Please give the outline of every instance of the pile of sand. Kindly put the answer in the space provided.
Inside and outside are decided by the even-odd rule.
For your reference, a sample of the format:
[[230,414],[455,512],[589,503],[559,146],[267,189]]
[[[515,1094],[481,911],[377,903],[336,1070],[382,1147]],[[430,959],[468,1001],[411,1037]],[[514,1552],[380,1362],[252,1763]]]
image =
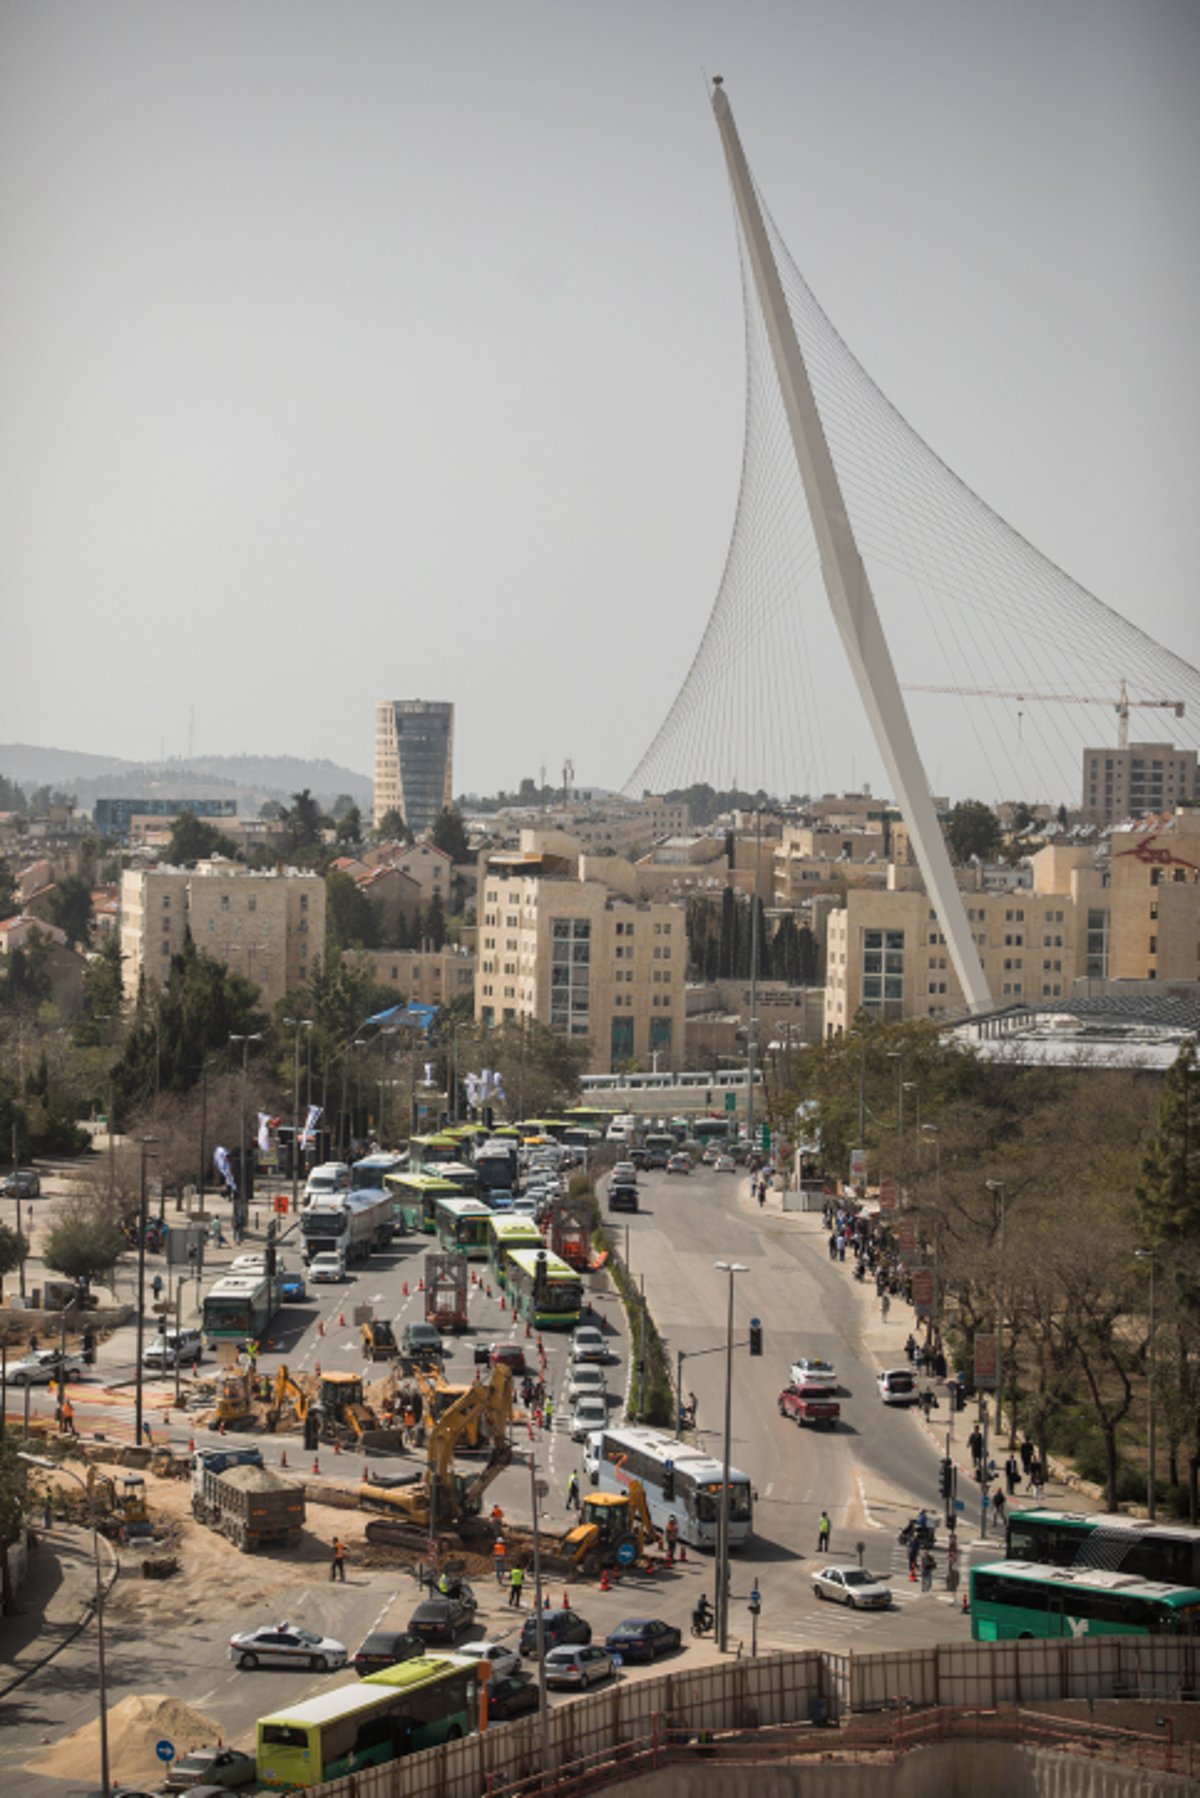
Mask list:
[[[161,1694],[130,1695],[108,1711],[108,1740],[111,1780],[124,1784],[157,1786],[166,1770],[154,1751],[158,1740],[171,1740],[177,1755],[217,1742],[220,1732],[217,1723],[179,1700]],[[91,1782],[96,1779],[100,1762],[100,1734],[98,1717],[29,1762],[24,1770],[52,1777]]]

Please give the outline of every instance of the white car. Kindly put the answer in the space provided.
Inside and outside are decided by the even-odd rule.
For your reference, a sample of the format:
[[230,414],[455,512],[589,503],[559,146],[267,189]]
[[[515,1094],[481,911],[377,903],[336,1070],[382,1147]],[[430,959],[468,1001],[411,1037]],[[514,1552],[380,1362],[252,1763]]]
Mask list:
[[605,1398],[607,1389],[604,1368],[593,1363],[581,1363],[572,1366],[567,1392],[568,1402],[573,1405],[582,1397],[587,1395]]
[[311,1205],[314,1201],[342,1191],[349,1191],[351,1183],[351,1171],[348,1163],[332,1162],[313,1167],[307,1179],[304,1194],[305,1206]]
[[491,1664],[491,1679],[520,1672],[521,1666],[521,1656],[517,1650],[499,1641],[487,1640],[465,1642],[454,1649],[456,1655],[469,1657],[479,1662],[486,1661]]
[[82,1378],[83,1363],[80,1357],[72,1353],[60,1356],[58,1349],[46,1349],[33,1352],[14,1362],[8,1362],[5,1383],[13,1385],[28,1385],[45,1384],[58,1379],[61,1365],[66,1379],[70,1380]]
[[143,1355],[143,1365],[149,1368],[173,1368],[177,1362],[185,1364],[194,1362],[202,1357],[203,1337],[199,1330],[169,1328],[154,1338],[146,1348]]
[[791,1383],[795,1388],[810,1387],[822,1387],[828,1390],[835,1390],[838,1385],[838,1377],[832,1364],[822,1358],[799,1358],[792,1366],[790,1372]]
[[340,1282],[345,1278],[346,1272],[344,1257],[336,1251],[322,1251],[315,1255],[310,1262],[308,1272],[310,1282]]
[[527,1193],[514,1199],[511,1210],[511,1215],[536,1218],[538,1207],[538,1200],[536,1196]]
[[229,1647],[230,1658],[236,1666],[248,1670],[263,1666],[299,1667],[320,1673],[343,1667],[348,1659],[348,1650],[344,1644],[283,1621],[278,1624],[240,1633],[230,1638]]
[[607,1404],[603,1397],[596,1395],[585,1395],[576,1402],[571,1418],[570,1433],[573,1440],[582,1440],[593,1432],[603,1429],[607,1422]]
[[840,1602],[852,1609],[888,1609],[892,1603],[892,1594],[889,1587],[869,1572],[856,1566],[826,1566],[812,1575],[813,1590],[817,1598]]
[[595,1431],[585,1439],[583,1453],[583,1468],[590,1484],[597,1485],[602,1455],[603,1431]]
[[882,1371],[877,1378],[877,1386],[881,1400],[886,1406],[906,1406],[918,1403],[920,1399],[919,1383],[916,1374],[910,1367]]
[[571,1357],[572,1363],[587,1362],[606,1362],[608,1358],[608,1350],[603,1333],[598,1327],[591,1325],[579,1325],[572,1334]]

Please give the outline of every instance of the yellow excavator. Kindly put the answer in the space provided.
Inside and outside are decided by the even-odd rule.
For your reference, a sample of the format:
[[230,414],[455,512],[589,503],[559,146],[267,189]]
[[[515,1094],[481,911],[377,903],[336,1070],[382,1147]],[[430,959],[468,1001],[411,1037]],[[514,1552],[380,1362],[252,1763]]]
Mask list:
[[557,1540],[541,1547],[543,1566],[552,1576],[575,1569],[590,1577],[613,1565],[633,1565],[644,1556],[647,1545],[657,1540],[641,1481],[631,1478],[627,1491],[620,1493],[594,1493],[583,1500],[579,1523]]
[[370,1362],[389,1361],[398,1355],[398,1347],[392,1323],[387,1318],[371,1318],[362,1324],[361,1331],[364,1359]]
[[[414,1367],[411,1378],[419,1389],[423,1400],[421,1421],[418,1427],[425,1435],[413,1444],[418,1447],[428,1440],[433,1430],[450,1408],[472,1391],[472,1385],[449,1383],[440,1370]],[[485,1424],[484,1413],[474,1409],[470,1420],[456,1444],[458,1449],[473,1450],[481,1446],[481,1432]]]
[[[445,1410],[429,1432],[426,1448],[428,1466],[410,1483],[394,1487],[360,1486],[359,1495],[362,1507],[386,1513],[366,1525],[367,1541],[421,1548],[433,1537],[447,1551],[462,1545],[456,1530],[480,1513],[484,1492],[511,1460],[512,1370],[499,1364],[492,1369],[489,1380],[470,1386]],[[471,1478],[455,1470],[454,1455],[471,1430],[485,1431],[492,1447],[487,1461]]]
[[349,1436],[360,1442],[366,1432],[380,1430],[380,1420],[371,1407],[364,1402],[362,1379],[360,1375],[344,1372],[332,1372],[321,1375],[319,1407],[322,1423],[322,1434],[328,1439]]
[[211,1425],[237,1425],[249,1421],[253,1414],[250,1380],[245,1373],[223,1370],[217,1375],[216,1392],[214,1408],[205,1421]]
[[303,1426],[312,1401],[309,1395],[297,1382],[285,1363],[276,1370],[271,1383],[271,1396],[266,1418],[267,1429],[273,1431],[280,1427],[281,1421],[286,1428],[293,1418]]
[[119,1488],[116,1479],[99,1473],[92,1465],[88,1470],[87,1483],[89,1505],[97,1519],[97,1528],[107,1537],[146,1535],[152,1534],[144,1477],[138,1475],[122,1475]]

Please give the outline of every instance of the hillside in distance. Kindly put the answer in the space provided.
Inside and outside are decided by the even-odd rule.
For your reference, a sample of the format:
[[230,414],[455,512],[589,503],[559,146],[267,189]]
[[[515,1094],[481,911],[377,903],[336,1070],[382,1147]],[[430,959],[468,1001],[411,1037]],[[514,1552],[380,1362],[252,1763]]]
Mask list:
[[45,746],[0,744],[0,772],[28,792],[44,784],[70,793],[82,809],[90,810],[98,797],[234,798],[240,815],[254,815],[267,799],[288,803],[293,794],[306,788],[326,807],[344,793],[361,806],[372,803],[371,778],[326,759],[258,755],[198,756],[155,762],[140,762]]

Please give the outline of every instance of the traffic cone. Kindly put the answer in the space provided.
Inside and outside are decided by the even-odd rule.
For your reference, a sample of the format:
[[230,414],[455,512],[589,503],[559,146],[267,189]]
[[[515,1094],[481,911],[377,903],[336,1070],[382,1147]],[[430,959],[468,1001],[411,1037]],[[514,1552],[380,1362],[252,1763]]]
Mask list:
[[279,1465],[281,1469],[288,1467],[288,1460],[286,1448],[281,1451],[281,1455]]
[[345,1326],[345,1317],[344,1312],[339,1314],[339,1327],[344,1328]]
[[610,1590],[609,1570],[606,1567],[602,1569],[599,1586],[599,1590],[603,1592]]
[[319,1456],[315,1455],[312,1466],[312,1472],[315,1476],[320,1473],[319,1460]]
[[341,1452],[341,1447],[339,1439],[335,1437],[334,1440],[333,1447],[335,1456],[339,1456]]
[[194,1437],[189,1437],[187,1454],[194,1454],[195,1450],[195,1446]]
[[570,1609],[569,1593],[564,1586],[562,1602],[562,1609],[565,1611]]
[[500,1308],[502,1313],[506,1312],[507,1308],[505,1296],[501,1293],[500,1304]]
[[910,1564],[908,1577],[910,1582],[917,1582],[917,1577],[915,1564],[911,1563]]
[[407,1280],[405,1279],[402,1284],[402,1293],[404,1297],[409,1296],[409,1289]]
[[362,1484],[370,1484],[370,1474],[368,1466],[364,1463],[362,1474]]
[[318,1319],[318,1333],[319,1337],[323,1337],[325,1332],[324,1323],[323,1319]]
[[960,1612],[965,1615],[969,1614],[969,1605],[967,1592],[964,1588],[961,1599],[960,1606]]
[[417,1288],[418,1293],[425,1291],[425,1285],[423,1277],[419,1277]]
[[677,1546],[677,1553],[680,1563],[683,1564],[687,1562],[687,1554],[686,1545],[682,1539],[680,1539]]

